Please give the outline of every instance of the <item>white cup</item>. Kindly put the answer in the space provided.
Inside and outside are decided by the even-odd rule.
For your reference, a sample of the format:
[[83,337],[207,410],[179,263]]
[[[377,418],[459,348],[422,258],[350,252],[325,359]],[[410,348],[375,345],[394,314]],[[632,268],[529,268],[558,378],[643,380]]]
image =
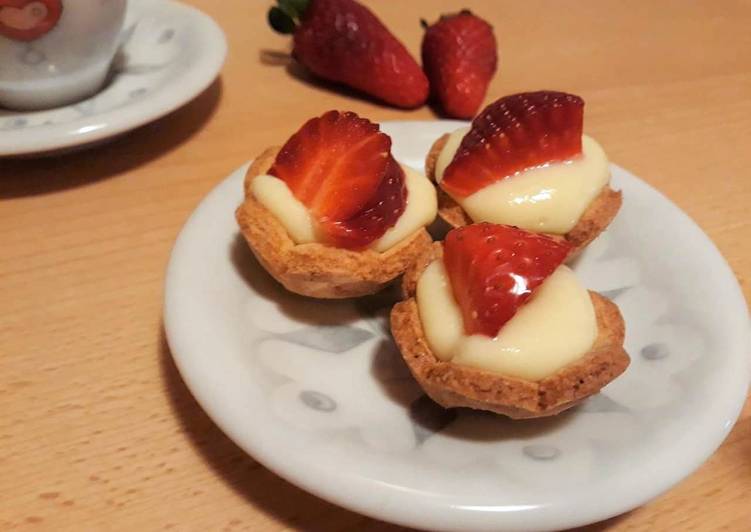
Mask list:
[[98,91],[102,86],[119,43],[119,36],[124,20],[127,0],[0,0],[0,107],[22,110],[30,110],[62,106],[82,99]]

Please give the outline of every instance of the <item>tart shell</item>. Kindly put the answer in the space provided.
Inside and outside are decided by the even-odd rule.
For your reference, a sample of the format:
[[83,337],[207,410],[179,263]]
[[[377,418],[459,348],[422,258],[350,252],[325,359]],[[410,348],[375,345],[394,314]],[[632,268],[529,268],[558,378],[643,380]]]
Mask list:
[[590,292],[597,320],[598,334],[591,349],[579,359],[540,381],[526,380],[440,360],[433,353],[428,343],[421,323],[415,296],[417,281],[429,263],[442,256],[442,245],[436,242],[428,252],[424,253],[405,274],[402,287],[406,298],[391,310],[391,330],[404,359],[417,382],[432,399],[445,408],[462,407],[491,411],[517,419],[551,416],[570,408],[595,393],[625,371],[631,361],[623,348],[625,329],[624,322],[618,308],[613,302],[594,292]]
[[[603,188],[598,196],[588,206],[575,226],[562,237],[574,247],[573,255],[577,254],[601,233],[614,219],[622,204],[622,191],[615,191],[608,185]],[[427,177],[436,184],[439,216],[452,227],[460,227],[474,223],[469,216],[455,200],[438,185],[435,175],[435,168],[438,157],[448,141],[449,134],[444,134],[435,141],[426,157],[425,168]],[[561,239],[561,235],[551,235],[551,236]]]
[[325,299],[337,299],[363,296],[378,292],[403,273],[416,258],[430,248],[432,239],[423,227],[390,249],[382,253],[371,250],[356,251],[329,246],[318,243],[296,244],[283,225],[273,214],[254,198],[250,190],[250,183],[254,177],[268,172],[280,148],[273,147],[267,149],[253,162],[246,175],[244,184],[245,200],[236,211],[236,218],[241,231],[251,250],[265,269],[288,290],[301,295]]

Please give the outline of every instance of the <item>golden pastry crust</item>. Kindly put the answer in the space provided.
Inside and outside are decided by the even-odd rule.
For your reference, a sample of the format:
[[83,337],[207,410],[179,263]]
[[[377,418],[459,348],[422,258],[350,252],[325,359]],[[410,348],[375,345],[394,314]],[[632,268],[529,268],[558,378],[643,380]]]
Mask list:
[[[578,253],[604,230],[614,219],[622,204],[622,192],[613,190],[609,185],[602,189],[599,195],[595,198],[584,212],[574,228],[562,237],[575,247],[573,255]],[[474,223],[458,203],[439,186],[437,186],[438,208],[439,216],[454,228]],[[437,160],[449,137],[449,134],[445,134],[434,142],[426,158],[425,169],[427,177],[436,183],[435,168]],[[559,238],[561,235],[549,235]]]
[[442,361],[433,354],[424,333],[415,296],[417,281],[428,264],[443,255],[441,243],[436,243],[424,253],[406,273],[403,279],[403,290],[407,299],[397,304],[391,311],[391,330],[404,359],[413,375],[425,392],[436,402],[446,408],[463,407],[492,411],[516,419],[550,416],[562,412],[594,394],[628,368],[630,360],[623,348],[625,326],[618,307],[609,300],[594,292],[590,293],[597,319],[598,334],[590,351],[577,360],[548,377],[538,381],[509,377],[475,368]]
[[247,172],[244,185],[245,199],[236,211],[236,218],[241,231],[253,253],[266,270],[288,290],[306,296],[325,299],[336,299],[362,296],[378,292],[405,271],[421,253],[430,248],[432,240],[424,227],[382,254],[373,250],[355,251],[313,243],[299,245],[294,242],[283,225],[273,214],[254,198],[250,190],[250,183],[255,176],[267,173],[280,149],[275,147],[266,150],[255,160]]

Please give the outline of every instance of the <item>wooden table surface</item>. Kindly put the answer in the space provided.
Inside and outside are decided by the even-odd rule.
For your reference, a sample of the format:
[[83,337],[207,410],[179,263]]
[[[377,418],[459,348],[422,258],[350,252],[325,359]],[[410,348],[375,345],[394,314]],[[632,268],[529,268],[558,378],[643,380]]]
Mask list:
[[[270,144],[282,142],[304,120],[331,108],[350,109],[375,120],[435,118],[428,107],[405,113],[314,83],[282,57],[288,41],[266,29],[266,0],[192,0],[194,4],[213,16],[227,32],[231,52],[220,79],[188,106],[115,142],[86,152],[48,159],[0,162],[0,529],[28,530],[395,530],[399,529],[335,507],[288,484],[256,463],[220,432],[194,401],[175,369],[162,329],[163,276],[173,240],[196,203],[227,174]],[[419,19],[469,6],[493,23],[500,45],[500,71],[489,91],[491,98],[525,89],[555,88],[581,94],[587,102],[586,129],[606,147],[611,159],[646,179],[690,214],[717,244],[750,296],[751,250],[749,206],[751,193],[751,3],[745,0],[630,2],[592,0],[579,2],[385,1],[368,3],[413,52],[420,47]],[[751,522],[751,402],[726,442],[702,468],[660,498],[630,513],[590,527],[617,530],[748,530]]]

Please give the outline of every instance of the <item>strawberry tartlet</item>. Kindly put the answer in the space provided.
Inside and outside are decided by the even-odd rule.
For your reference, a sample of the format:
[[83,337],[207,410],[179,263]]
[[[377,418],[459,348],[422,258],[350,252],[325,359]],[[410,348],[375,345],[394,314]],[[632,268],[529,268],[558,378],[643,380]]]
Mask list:
[[391,139],[375,124],[350,112],[331,111],[310,120],[280,148],[269,148],[260,155],[249,168],[245,181],[245,200],[236,212],[238,224],[252,251],[269,273],[290,291],[303,295],[320,298],[348,298],[375,293],[403,273],[416,257],[430,247],[432,240],[425,229],[435,218],[437,209],[436,192],[429,179],[410,168],[399,164],[391,155]]
[[508,226],[482,223],[454,229],[448,233],[444,243],[434,243],[405,274],[403,284],[405,299],[394,307],[391,314],[392,333],[413,376],[431,398],[444,407],[468,407],[496,412],[514,418],[542,417],[556,414],[571,407],[595,393],[623,372],[630,362],[624,348],[624,323],[617,306],[599,294],[587,291],[564,262],[574,248],[568,242]]
[[439,185],[439,215],[454,228],[478,222],[513,225],[530,231],[552,235],[567,240],[578,252],[607,227],[619,210],[622,200],[620,192],[609,187],[610,175],[608,159],[602,147],[592,138],[583,134],[583,100],[577,96],[560,92],[540,91],[506,96],[490,104],[472,121],[471,126],[443,136],[434,143],[426,159],[426,174]]

